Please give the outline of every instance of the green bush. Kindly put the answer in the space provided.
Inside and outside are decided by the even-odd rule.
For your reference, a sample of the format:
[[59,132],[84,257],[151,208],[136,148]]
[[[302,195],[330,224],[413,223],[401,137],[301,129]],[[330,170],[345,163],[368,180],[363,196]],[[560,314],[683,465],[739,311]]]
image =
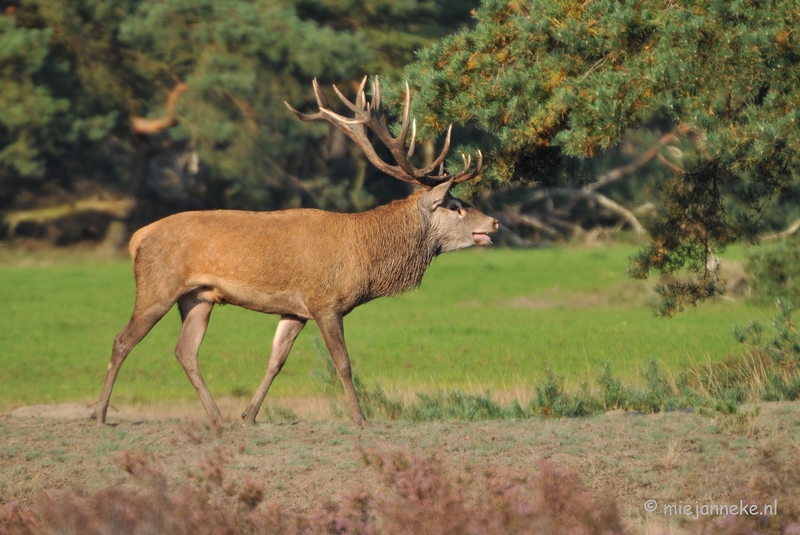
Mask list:
[[[676,375],[665,371],[657,359],[649,358],[640,372],[645,384],[640,388],[626,388],[613,373],[610,363],[606,363],[596,378],[600,392],[583,382],[573,393],[565,390],[565,377],[545,368],[544,379],[533,385],[534,397],[524,404],[514,400],[508,406],[495,402],[488,391],[481,394],[452,390],[417,394],[417,399],[409,404],[390,396],[378,385],[369,388],[354,376],[354,384],[366,416],[379,419],[421,421],[448,420],[478,420],[543,417],[547,418],[584,417],[615,409],[648,413],[703,407],[724,414],[736,414],[739,406],[749,400],[756,402],[800,399],[800,338],[791,317],[792,307],[785,301],[777,300],[778,313],[772,323],[774,335],[767,339],[767,329],[755,320],[745,327],[737,327],[732,331],[738,342],[746,347],[745,351],[724,361],[689,367]],[[340,398],[342,394],[341,384],[334,368],[319,344],[318,353],[324,364],[324,370],[317,370],[313,375],[320,385],[322,393]],[[334,413],[343,417],[346,411],[334,400]]]
[[544,381],[536,386],[536,396],[530,403],[533,413],[547,417],[577,417],[588,416],[600,412],[603,408],[602,403],[596,398],[590,395],[588,384],[583,383],[576,394],[572,395],[568,394],[564,391],[564,377],[556,374],[551,369],[546,369]]
[[459,420],[473,421],[512,418],[517,416],[513,408],[504,408],[490,399],[489,394],[473,394],[455,390],[445,392],[436,392],[429,395],[419,393],[416,401],[401,411],[398,415],[402,414],[404,418],[414,421]]
[[800,244],[796,239],[751,249],[746,255],[746,262],[745,269],[749,275],[753,299],[762,303],[769,303],[778,298],[785,298],[792,302],[800,302]]

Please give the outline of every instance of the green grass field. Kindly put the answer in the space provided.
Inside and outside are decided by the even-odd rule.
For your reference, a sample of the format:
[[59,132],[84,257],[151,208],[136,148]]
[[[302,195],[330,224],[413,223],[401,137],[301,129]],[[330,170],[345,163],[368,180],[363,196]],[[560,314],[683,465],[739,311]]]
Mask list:
[[[576,388],[581,380],[593,380],[603,363],[610,361],[616,375],[634,385],[647,358],[656,357],[667,370],[722,358],[740,350],[731,333],[732,326],[754,319],[770,320],[775,310],[727,300],[707,304],[673,319],[655,319],[648,305],[651,283],[634,282],[625,277],[626,258],[636,250],[632,245],[616,245],[603,248],[556,248],[531,250],[483,249],[447,254],[434,261],[419,290],[399,297],[378,300],[356,309],[345,321],[346,336],[355,372],[366,384],[381,383],[388,392],[405,393],[455,387],[475,391],[510,392],[525,390],[542,377],[545,366],[567,377],[567,388]],[[135,290],[129,259],[97,260],[87,256],[29,266],[0,265],[0,298],[5,305],[0,312],[0,409],[26,404],[92,400],[99,394],[114,337],[130,318]],[[229,306],[215,308],[200,356],[204,376],[214,396],[250,396],[263,376],[277,318]],[[172,352],[179,333],[179,315],[173,309],[129,356],[116,383],[112,402],[147,403],[196,396]],[[314,342],[320,335],[312,322],[301,334],[270,397],[317,395],[320,386],[310,377],[312,371],[323,367]]]

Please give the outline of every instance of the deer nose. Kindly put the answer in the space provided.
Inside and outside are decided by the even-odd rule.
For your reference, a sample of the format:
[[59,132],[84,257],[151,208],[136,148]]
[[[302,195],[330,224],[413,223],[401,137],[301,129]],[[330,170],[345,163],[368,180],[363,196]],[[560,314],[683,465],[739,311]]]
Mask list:
[[497,219],[493,219],[491,225],[495,232],[499,230],[499,222]]

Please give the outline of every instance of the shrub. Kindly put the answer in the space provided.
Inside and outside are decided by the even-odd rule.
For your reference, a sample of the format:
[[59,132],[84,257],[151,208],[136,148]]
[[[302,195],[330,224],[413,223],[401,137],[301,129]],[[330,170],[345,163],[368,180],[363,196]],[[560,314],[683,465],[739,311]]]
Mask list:
[[582,384],[577,394],[573,395],[567,394],[564,389],[564,377],[556,374],[548,368],[545,372],[544,381],[536,386],[536,398],[530,402],[534,413],[547,417],[578,417],[591,415],[602,410],[602,403],[590,395],[588,385]]
[[238,483],[227,481],[223,453],[216,451],[203,462],[202,472],[213,463],[216,483],[211,488],[196,478],[174,488],[168,486],[160,467],[148,463],[149,457],[133,452],[124,453],[117,462],[129,472],[137,485],[134,491],[118,485],[92,493],[70,492],[54,497],[43,496],[32,506],[0,505],[0,534],[15,535],[83,533],[87,535],[161,533],[194,535],[229,534],[377,535],[494,533],[510,535],[527,533],[587,535],[624,532],[614,500],[596,501],[574,472],[557,468],[543,461],[537,472],[521,473],[505,468],[487,468],[466,478],[438,456],[420,456],[404,450],[379,453],[361,450],[365,464],[378,472],[381,487],[370,493],[358,485],[345,489],[335,498],[306,515],[293,512],[276,504],[263,504],[263,488],[249,479],[240,485],[237,493],[223,492]]
[[[774,336],[766,340],[766,328],[755,321],[744,327],[734,328],[734,335],[746,348],[745,352],[720,362],[687,368],[676,374],[665,371],[656,359],[648,359],[641,372],[645,388],[625,388],[613,374],[610,364],[606,363],[596,378],[601,391],[599,396],[583,382],[574,394],[565,390],[565,378],[546,368],[543,380],[534,385],[535,397],[523,406],[516,400],[509,405],[502,405],[492,400],[490,392],[479,394],[454,390],[420,394],[411,404],[389,397],[380,385],[368,388],[355,375],[354,384],[366,416],[391,420],[402,419],[414,421],[455,420],[476,420],[541,417],[582,417],[613,409],[632,410],[649,413],[688,408],[706,407],[725,414],[734,414],[740,404],[749,401],[800,400],[800,339],[791,318],[792,308],[786,301],[778,300],[778,313],[773,322]],[[320,347],[319,352],[325,363],[325,370],[313,373],[324,393],[341,395],[341,385],[333,365]],[[334,413],[343,417],[347,412],[334,401]]]
[[630,394],[623,387],[620,380],[613,376],[613,374],[610,363],[606,362],[603,367],[602,371],[599,375],[597,380],[602,390],[602,400],[605,411],[617,409],[623,409],[629,407],[629,398]]
[[509,418],[516,417],[516,408],[505,408],[491,400],[488,393],[482,394],[471,394],[456,390],[444,392],[438,392],[431,394],[418,394],[416,401],[402,411],[402,416],[413,421],[454,420],[465,420],[470,421]]
[[800,246],[796,239],[750,249],[746,255],[745,269],[749,275],[753,299],[759,302],[768,303],[780,297],[795,302],[800,302]]
[[784,300],[776,300],[778,311],[772,323],[774,330],[773,338],[764,342],[765,328],[757,322],[753,322],[745,328],[735,328],[734,333],[739,342],[748,346],[748,353],[757,367],[756,372],[751,374],[754,382],[760,386],[759,398],[766,401],[793,400],[800,398],[800,338],[792,320],[792,306]]

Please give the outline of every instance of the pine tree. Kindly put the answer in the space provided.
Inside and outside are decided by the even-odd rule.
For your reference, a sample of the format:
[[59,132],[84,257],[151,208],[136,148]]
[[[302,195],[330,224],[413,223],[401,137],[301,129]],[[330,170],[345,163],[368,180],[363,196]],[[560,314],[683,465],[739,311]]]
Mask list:
[[652,243],[632,260],[631,274],[644,279],[653,270],[670,273],[686,267],[701,275],[695,282],[662,289],[667,314],[720,292],[706,262],[715,252],[738,239],[755,237],[764,208],[775,196],[795,189],[800,175],[800,130],[798,126],[800,91],[800,4],[793,0],[595,0],[589,3],[572,0],[487,0],[477,12],[478,26],[450,37],[420,53],[420,60],[408,68],[406,75],[419,91],[416,113],[430,130],[440,130],[450,122],[472,122],[491,135],[486,176],[500,182],[519,181],[553,185],[570,172],[572,158],[587,159],[617,144],[626,130],[663,117],[673,126],[687,125],[703,143],[697,157],[683,172],[664,182],[665,206],[651,230]]
[[[132,195],[153,211],[136,222],[188,207],[268,209],[305,205],[344,210],[363,209],[384,195],[365,191],[377,177],[371,173],[364,160],[325,125],[299,123],[282,104],[315,106],[310,81],[316,77],[328,92],[334,82],[347,93],[349,84],[367,74],[398,75],[417,49],[470,21],[468,0],[358,0],[347,5],[325,0],[11,0],[0,5],[0,64],[4,89],[0,97],[5,113],[0,115],[0,208],[27,207],[40,201],[36,194],[44,186],[64,192],[83,179]],[[400,192],[392,180],[389,195]],[[191,177],[183,172],[191,160]]]
[[[119,91],[120,63],[113,53],[113,30],[125,13],[118,2],[110,4],[84,1],[51,0],[40,3],[31,1],[16,5],[5,5],[0,20],[0,75],[3,86],[0,96],[0,174],[0,203],[8,202],[22,189],[35,189],[47,181],[79,180],[88,174],[101,175],[113,170],[114,163],[110,158],[98,156],[96,149],[98,141],[119,133],[118,119],[125,114],[123,94]],[[91,171],[77,162],[92,162],[95,168]]]

